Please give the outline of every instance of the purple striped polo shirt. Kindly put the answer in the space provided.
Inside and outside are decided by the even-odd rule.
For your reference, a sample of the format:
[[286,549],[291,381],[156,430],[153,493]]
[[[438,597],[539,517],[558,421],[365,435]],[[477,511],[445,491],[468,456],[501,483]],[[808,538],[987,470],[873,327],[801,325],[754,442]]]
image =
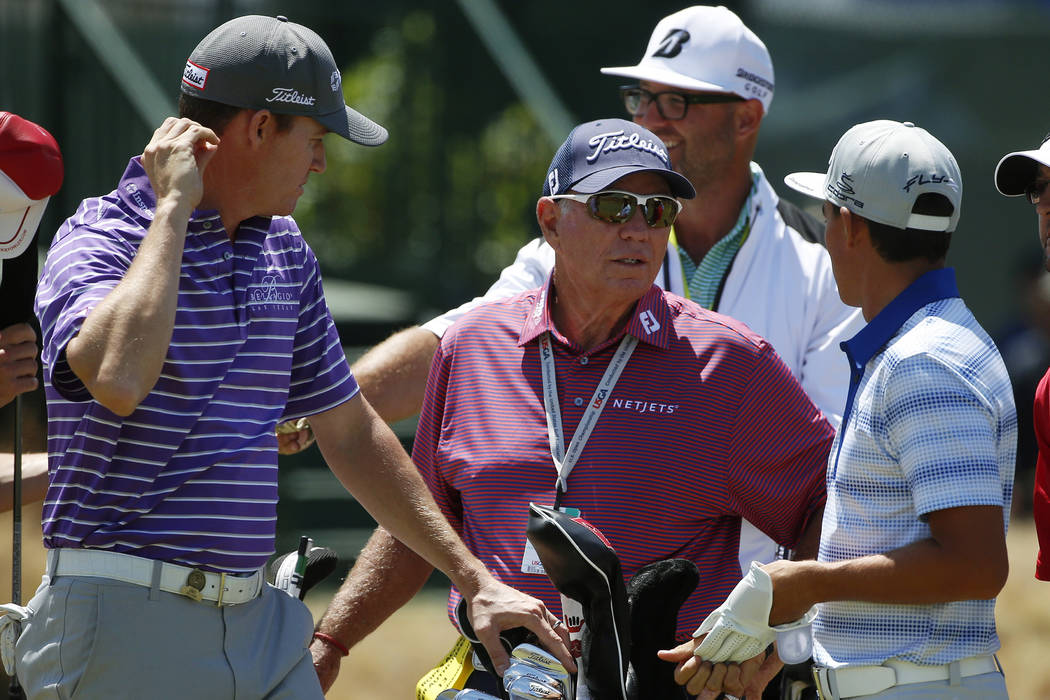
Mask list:
[[[834,432],[768,343],[739,323],[653,286],[640,301],[625,331],[639,340],[568,480],[563,505],[575,507],[610,540],[622,563],[626,581],[645,564],[669,558],[689,558],[699,566],[701,582],[678,616],[678,636],[686,639],[709,612],[722,602],[741,578],[738,548],[742,516],[784,546],[794,546],[810,515],[825,499],[824,473]],[[585,353],[553,328],[543,288],[484,305],[467,314],[444,335],[432,366],[413,456],[441,508],[474,553],[503,581],[543,600],[552,611],[560,611],[559,595],[545,576],[521,573],[529,501],[553,504],[556,474],[551,457],[542,398],[538,335],[551,331],[565,441],[567,445],[623,335]],[[450,607],[459,599],[453,590]]]
[[48,443],[50,482],[42,514],[45,546],[99,548],[226,572],[249,572],[261,567],[273,552],[278,494],[275,425],[280,421],[319,413],[350,399],[358,390],[324,299],[318,263],[290,217],[256,217],[243,222],[231,242],[216,211],[194,211],[185,242],[173,336],[161,374],[152,391],[131,415],[123,419],[94,400],[66,362],[65,350],[88,314],[123,278],[151,224],[156,200],[139,158],[133,158],[114,193],[83,201],[76,213],[61,226],[51,246],[37,292],[36,310],[42,329],[44,378],[49,427]]

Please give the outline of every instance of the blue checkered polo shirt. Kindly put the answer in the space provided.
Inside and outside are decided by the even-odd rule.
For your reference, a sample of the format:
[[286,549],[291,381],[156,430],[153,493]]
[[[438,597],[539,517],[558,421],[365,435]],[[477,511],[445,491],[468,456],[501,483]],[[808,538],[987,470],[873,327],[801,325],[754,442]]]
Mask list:
[[[998,350],[959,297],[952,269],[939,269],[926,273],[899,295],[856,336],[841,344],[851,364],[851,382],[842,425],[831,450],[827,479],[828,497],[818,560],[831,562],[885,552],[931,536],[925,514],[948,508],[978,505],[1002,505],[1005,528],[1012,495],[1017,427],[1010,381]],[[820,665],[879,664],[892,657],[932,666],[999,649],[994,620],[994,600],[970,600],[930,605],[905,605],[844,601],[823,603],[814,626],[814,658]]]

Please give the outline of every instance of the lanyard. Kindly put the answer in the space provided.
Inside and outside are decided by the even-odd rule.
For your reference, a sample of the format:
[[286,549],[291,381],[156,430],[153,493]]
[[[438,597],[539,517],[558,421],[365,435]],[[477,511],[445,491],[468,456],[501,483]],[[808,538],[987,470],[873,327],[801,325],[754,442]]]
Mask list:
[[566,450],[560,408],[557,393],[555,375],[555,365],[552,342],[549,333],[544,333],[539,340],[544,402],[551,453],[557,473],[557,489],[555,507],[559,505],[563,493],[567,492],[567,480],[604,407],[605,403],[638,342],[633,336],[625,335],[609,364]]

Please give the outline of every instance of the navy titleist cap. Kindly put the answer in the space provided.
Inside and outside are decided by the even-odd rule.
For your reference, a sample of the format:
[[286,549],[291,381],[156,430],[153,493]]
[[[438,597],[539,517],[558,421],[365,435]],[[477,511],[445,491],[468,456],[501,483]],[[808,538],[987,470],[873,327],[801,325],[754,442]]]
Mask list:
[[212,31],[198,44],[187,60],[181,84],[181,92],[191,96],[241,108],[312,117],[330,131],[361,145],[374,146],[387,141],[386,129],[346,105],[341,88],[341,74],[328,46],[315,32],[282,16],[272,17],[248,15],[230,20]]
[[563,194],[571,190],[585,195],[598,192],[624,176],[638,172],[654,172],[664,177],[676,197],[692,200],[696,192],[688,179],[673,170],[663,142],[649,130],[632,122],[621,119],[603,119],[582,124],[575,127],[555,154],[544,182],[543,196]]

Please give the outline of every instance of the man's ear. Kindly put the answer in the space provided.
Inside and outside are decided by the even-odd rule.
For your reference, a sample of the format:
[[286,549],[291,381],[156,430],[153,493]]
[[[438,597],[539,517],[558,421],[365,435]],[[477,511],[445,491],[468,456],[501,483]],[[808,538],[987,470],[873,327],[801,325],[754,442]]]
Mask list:
[[845,240],[847,247],[853,248],[859,245],[863,238],[866,238],[869,234],[866,220],[862,217],[856,215],[844,206],[839,207],[839,213],[843,220],[843,230],[845,234]]
[[274,130],[276,126],[276,122],[273,113],[268,110],[265,109],[252,112],[249,118],[246,130],[249,144],[253,147],[257,147],[267,140]]
[[764,111],[761,102],[756,99],[750,99],[740,103],[735,104],[736,108],[735,112],[736,128],[738,135],[742,137],[756,137],[760,126]]
[[550,197],[544,196],[537,201],[536,214],[538,223],[542,234],[545,240],[556,251],[560,242],[559,231],[560,220],[562,215],[562,209],[558,202]]

